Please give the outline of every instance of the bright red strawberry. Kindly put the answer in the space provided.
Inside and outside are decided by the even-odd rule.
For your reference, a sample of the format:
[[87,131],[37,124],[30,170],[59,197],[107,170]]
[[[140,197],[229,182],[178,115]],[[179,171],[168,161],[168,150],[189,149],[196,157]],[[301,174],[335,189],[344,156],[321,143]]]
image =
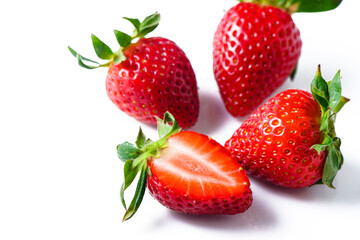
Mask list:
[[221,95],[228,111],[235,116],[244,116],[250,113],[267,97],[289,77],[296,67],[300,54],[302,44],[299,31],[295,25],[289,13],[282,9],[271,6],[251,3],[240,3],[226,12],[217,29],[215,34],[213,46],[213,67],[215,78],[218,84]]
[[244,116],[250,113],[258,107],[261,103],[266,98],[287,79],[290,75],[294,76],[298,60],[300,56],[302,43],[299,31],[292,19],[290,13],[296,11],[321,11],[333,9],[342,1],[333,1],[325,4],[324,1],[301,1],[291,0],[285,1],[253,0],[251,1],[241,2],[226,12],[217,28],[213,42],[213,70],[223,101],[228,112],[235,116]]
[[[167,112],[164,116],[164,121],[158,120],[158,127],[160,140],[154,142],[147,140],[141,130],[136,142],[136,146],[126,142],[117,146],[119,158],[125,162],[124,169],[125,181],[121,189],[122,202],[126,212],[123,220],[129,219],[137,211],[147,186],[151,195],[166,207],[179,212],[198,215],[216,215],[221,214],[231,215],[243,212],[252,205],[252,193],[249,180],[246,173],[241,166],[229,153],[224,147],[209,137],[199,133],[188,131],[181,131],[173,116]],[[139,171],[141,171],[135,195],[129,207],[127,209],[124,198],[124,191],[131,183]]]
[[241,126],[227,142],[225,146],[230,152],[248,172],[257,177],[278,185],[291,188],[297,188],[309,186],[317,182],[321,182],[331,187],[334,178],[343,163],[343,159],[340,149],[340,139],[336,137],[334,125],[336,114],[348,100],[341,95],[340,72],[336,74],[332,81],[327,84],[321,76],[319,67],[317,73],[311,85],[312,94],[302,90],[287,90],[277,95],[255,111]]
[[[83,57],[70,48],[69,49],[74,56],[78,58],[80,66],[87,68],[105,67],[109,67],[106,82],[106,87],[107,95],[118,108],[130,116],[145,123],[156,124],[154,116],[160,117],[167,111],[171,111],[178,120],[180,127],[187,128],[193,126],[197,120],[199,112],[199,102],[195,75],[190,62],[183,51],[172,41],[161,37],[144,38],[144,36],[159,25],[160,15],[156,13],[148,17],[142,22],[136,19],[124,18],[131,22],[135,27],[135,31],[132,37],[115,29],[115,34],[120,45],[120,50],[114,53],[111,49],[96,37],[92,35],[93,44],[98,57],[105,60],[109,60],[106,64],[100,64]],[[83,62],[96,63],[96,66],[87,65]]]

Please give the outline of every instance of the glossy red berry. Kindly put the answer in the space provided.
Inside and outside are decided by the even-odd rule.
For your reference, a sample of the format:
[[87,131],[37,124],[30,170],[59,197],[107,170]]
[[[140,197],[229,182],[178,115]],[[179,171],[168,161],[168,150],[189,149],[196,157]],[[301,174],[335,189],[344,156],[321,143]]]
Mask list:
[[333,181],[337,173],[341,168],[344,160],[340,150],[341,142],[340,138],[336,136],[335,123],[337,114],[349,100],[341,95],[340,71],[338,71],[332,80],[327,82],[322,78],[319,65],[315,76],[311,84],[311,94],[302,90],[287,90],[278,94],[256,110],[235,132],[225,145],[233,157],[237,159],[249,173],[264,180],[284,187],[295,188],[305,187],[318,183],[323,183],[334,189]]
[[135,28],[132,36],[114,29],[114,33],[120,46],[119,50],[114,52],[104,43],[93,34],[92,39],[95,52],[100,59],[108,60],[106,63],[102,64],[84,57],[69,47],[70,52],[77,58],[79,65],[85,68],[90,69],[101,67],[109,67],[106,82],[106,87],[107,95],[118,108],[130,116],[140,121],[154,125],[156,124],[156,117],[162,117],[166,111],[170,111],[178,120],[179,125],[183,128],[188,128],[192,126],[196,123],[199,113],[199,102],[196,78],[189,60],[185,54],[175,42],[161,37],[155,37],[145,38],[145,35],[151,32],[158,26],[160,19],[160,15],[156,13],[146,17],[141,23],[139,19],[126,18]]
[[258,107],[262,101],[266,98],[278,87],[286,80],[295,69],[300,55],[302,43],[299,32],[289,13],[282,9],[267,5],[263,6],[255,3],[245,3],[241,2],[227,11],[218,26],[214,37],[213,46],[213,71],[223,100],[227,110],[234,116],[244,116],[250,113]]
[[162,116],[166,111],[170,111],[176,118],[180,126],[187,129],[196,123],[199,112],[199,102],[195,75],[190,62],[183,51],[172,41],[159,37],[152,38],[142,38],[137,42],[128,46],[124,52],[126,60],[118,64],[111,64],[108,73],[106,80],[106,87],[107,93],[112,102],[121,110],[140,121],[155,125],[156,121],[155,116]]
[[225,146],[231,153],[243,166],[252,175],[281,186],[295,188],[308,186],[313,184],[321,178],[324,165],[324,161],[326,156],[324,151],[319,155],[315,149],[311,149],[312,146],[321,142],[321,133],[320,128],[321,116],[321,112],[320,108],[310,93],[300,90],[288,90],[279,94],[267,102],[252,114],[241,126],[226,143]]

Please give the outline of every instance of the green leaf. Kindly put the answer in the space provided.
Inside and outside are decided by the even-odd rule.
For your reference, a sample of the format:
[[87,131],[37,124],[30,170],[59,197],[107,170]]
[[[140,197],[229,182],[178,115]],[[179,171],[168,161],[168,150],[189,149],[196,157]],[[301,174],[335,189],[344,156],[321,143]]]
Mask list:
[[123,218],[123,221],[125,221],[129,219],[135,214],[139,207],[143,199],[145,192],[146,188],[147,174],[147,168],[146,161],[142,166],[140,175],[136,190],[133,198],[132,201]]
[[124,168],[123,173],[124,171],[124,181],[121,187],[120,192],[121,202],[125,209],[127,209],[126,206],[124,195],[125,190],[129,187],[136,177],[141,168],[143,164],[146,164],[146,161],[141,161],[140,163],[142,164],[134,164],[134,160],[130,159],[125,161]]
[[122,17],[127,20],[134,26],[136,30],[138,30],[140,26],[140,22],[139,19],[130,18],[126,17]]
[[157,121],[157,126],[159,138],[163,138],[165,135],[171,131],[172,126],[168,125],[169,124],[164,124],[163,120],[159,118],[156,115],[155,117]]
[[324,98],[328,99],[329,98],[328,85],[326,81],[323,78],[321,74],[320,65],[319,65],[317,69],[317,71],[313,80],[311,84],[311,86],[315,88],[317,94]]
[[159,24],[160,20],[160,15],[159,13],[155,13],[149,16],[148,16],[140,23],[139,32],[145,32],[149,30],[150,29],[154,30]]
[[333,144],[328,147],[327,152],[327,156],[326,161],[324,167],[323,175],[322,179],[323,183],[332,188],[334,188],[333,184],[332,184],[335,177],[338,171],[341,167],[343,161],[343,157],[340,151],[339,147],[337,147]]
[[142,151],[132,144],[128,142],[124,142],[124,143],[118,145],[117,147],[117,151],[119,159],[123,162],[127,161],[125,160],[133,159],[137,158],[142,152]]
[[331,111],[330,110],[326,110],[328,111],[323,112],[321,116],[321,120],[320,129],[322,132],[328,132],[329,130],[329,123]]
[[341,99],[341,88],[340,75],[340,71],[338,71],[332,80],[332,81],[329,82],[329,106],[331,109],[335,109],[339,103]]
[[128,20],[134,27],[136,29],[134,29],[132,38],[134,38],[138,36],[139,31],[140,23],[139,19],[130,18],[124,17],[124,19]]
[[101,59],[106,60],[111,60],[113,57],[113,53],[111,49],[103,42],[97,37],[93,34],[91,35],[93,46],[97,56]]
[[311,88],[314,98],[321,107],[321,121],[320,128],[323,138],[322,143],[311,146],[319,153],[325,150],[327,155],[325,161],[322,179],[322,183],[334,189],[333,181],[344,160],[340,150],[341,140],[336,136],[335,125],[335,120],[338,112],[349,99],[341,96],[340,72],[337,72],[333,79],[328,83],[321,77],[320,66],[319,64],[315,78],[311,84]]
[[[181,130],[174,117],[169,112],[165,112],[163,120],[157,118],[160,130],[159,131],[160,139],[154,142],[146,138],[140,127],[136,142],[136,146],[127,142],[125,142],[117,146],[118,154],[120,159],[125,162],[124,167],[124,182],[120,189],[120,195],[122,203],[126,210],[123,220],[124,221],[132,217],[140,206],[146,187],[146,179],[148,175],[151,175],[151,171],[147,167],[147,160],[159,156],[161,152],[166,146],[167,140],[171,135],[175,134]],[[128,208],[126,206],[124,195],[125,190],[130,186],[138,174],[141,171],[134,197]]]
[[[90,59],[86,58],[79,54],[69,46],[68,47],[68,48],[72,55],[77,58],[78,62],[78,64],[82,67],[86,68],[87,69],[94,69],[102,66],[97,62]],[[96,66],[87,64],[84,62],[88,62],[97,64]]]
[[94,69],[100,67],[98,66],[89,65],[85,63],[84,63],[83,59],[81,55],[77,55],[79,56],[77,57],[79,66],[83,67],[87,69]]
[[[141,167],[144,162],[140,162],[142,163],[138,165],[135,165],[133,160],[131,159],[130,159],[126,161],[124,165],[124,178],[125,176],[124,185],[124,191],[129,187],[137,175],[141,168]],[[146,161],[145,162],[146,164]]]
[[342,0],[239,0],[237,1],[244,2],[249,2],[275,6],[275,7],[282,8],[286,10],[291,13],[296,12],[320,12],[332,10],[339,6],[341,4]]
[[135,28],[135,29],[132,36],[130,37],[133,39],[138,37],[141,38],[145,36],[147,34],[151,32],[158,26],[160,19],[160,14],[156,13],[146,17],[141,23],[139,20],[140,19],[136,19],[124,17],[126,20],[130,21]]
[[317,89],[316,86],[312,86],[311,91],[313,96],[315,100],[319,105],[321,108],[322,112],[326,112],[328,108],[328,101],[325,97],[321,96],[323,95],[322,92]]
[[297,1],[292,1],[299,4],[297,9],[296,12],[320,12],[332,10],[336,8],[341,4],[342,0],[295,0]]
[[318,153],[320,155],[322,151],[324,151],[332,142],[332,140],[330,136],[326,134],[324,137],[324,139],[322,143],[320,144],[316,144],[311,147],[311,148],[315,149]]
[[131,43],[132,39],[131,35],[130,37],[129,35],[117,30],[114,30],[114,33],[120,46],[124,48],[125,47],[126,47]]
[[315,76],[311,84],[311,91],[314,98],[321,108],[323,113],[324,113],[327,111],[329,104],[329,96],[328,85],[324,79],[322,78],[320,69],[320,65],[319,65]]
[[159,119],[161,118],[156,117],[157,121],[157,123],[159,138],[165,138],[172,135],[181,130],[176,120],[172,114],[167,111],[168,112],[165,112],[163,120]]
[[124,190],[125,183],[122,183],[120,190],[120,196],[122,204],[126,211],[126,209],[127,209],[125,201],[124,194],[125,188]]
[[140,127],[138,135],[135,144],[136,142],[136,146],[140,149],[144,147],[146,143],[146,137],[141,128],[142,127]]
[[83,60],[94,63],[99,64],[99,63],[90,59],[84,57],[79,54],[69,46],[68,47],[68,48],[71,53],[74,57],[78,58],[78,56],[80,56],[82,60]]
[[297,72],[298,66],[298,64],[297,64],[292,72],[290,76],[290,80],[293,81]]
[[346,103],[350,101],[351,100],[345,97],[341,96],[341,98],[338,104],[333,110],[334,113],[338,113]]
[[333,140],[334,146],[336,150],[340,153],[341,158],[339,160],[339,168],[340,170],[343,164],[343,156],[340,150],[341,143],[341,139],[337,137],[336,136]]

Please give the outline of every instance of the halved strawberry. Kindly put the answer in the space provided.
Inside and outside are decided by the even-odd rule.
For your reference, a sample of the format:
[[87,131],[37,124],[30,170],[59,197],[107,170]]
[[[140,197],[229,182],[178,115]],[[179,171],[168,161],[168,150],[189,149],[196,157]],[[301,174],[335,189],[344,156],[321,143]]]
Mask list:
[[[151,195],[165,206],[175,211],[199,215],[210,215],[223,214],[230,215],[244,212],[252,205],[252,194],[249,179],[239,163],[232,157],[226,149],[214,140],[203,134],[187,131],[180,132],[180,129],[173,116],[167,112],[164,116],[164,121],[158,120],[158,124],[160,140],[154,142],[147,140],[141,130],[136,143],[137,147],[126,142],[118,146],[119,158],[125,162],[124,169],[125,181],[121,189],[122,202],[127,211],[123,220],[126,220],[133,216],[140,204],[147,185]],[[124,192],[141,169],[141,172],[137,189],[133,201],[127,209],[124,198]]]

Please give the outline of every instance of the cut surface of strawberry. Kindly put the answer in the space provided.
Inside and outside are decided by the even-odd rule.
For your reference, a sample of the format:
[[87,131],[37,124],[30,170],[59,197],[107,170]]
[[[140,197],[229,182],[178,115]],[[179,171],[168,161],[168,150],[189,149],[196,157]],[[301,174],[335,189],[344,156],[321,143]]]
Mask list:
[[152,177],[156,178],[160,183],[165,184],[175,192],[180,195],[187,195],[197,199],[205,200],[220,196],[224,197],[230,197],[238,194],[242,192],[244,187],[248,189],[249,181],[245,174],[240,174],[243,172],[240,164],[237,163],[223,147],[212,139],[204,135],[192,132],[184,131],[168,139],[166,148],[162,150],[159,158],[155,158],[148,162],[151,170]]
[[[154,142],[146,138],[141,130],[136,142],[136,146],[126,142],[118,146],[118,154],[120,159],[125,162],[124,169],[125,181],[121,188],[122,203],[126,210],[124,220],[128,219],[134,215],[140,204],[147,186],[151,195],[166,207],[179,212],[200,215],[217,215],[222,214],[231,215],[243,212],[252,205],[252,194],[249,180],[245,171],[224,147],[206,135],[190,131],[181,131],[173,116],[167,112],[164,116],[164,121],[158,120],[159,140]],[[137,188],[133,199],[129,207],[125,205],[124,192],[135,178],[138,172],[141,172]]]

